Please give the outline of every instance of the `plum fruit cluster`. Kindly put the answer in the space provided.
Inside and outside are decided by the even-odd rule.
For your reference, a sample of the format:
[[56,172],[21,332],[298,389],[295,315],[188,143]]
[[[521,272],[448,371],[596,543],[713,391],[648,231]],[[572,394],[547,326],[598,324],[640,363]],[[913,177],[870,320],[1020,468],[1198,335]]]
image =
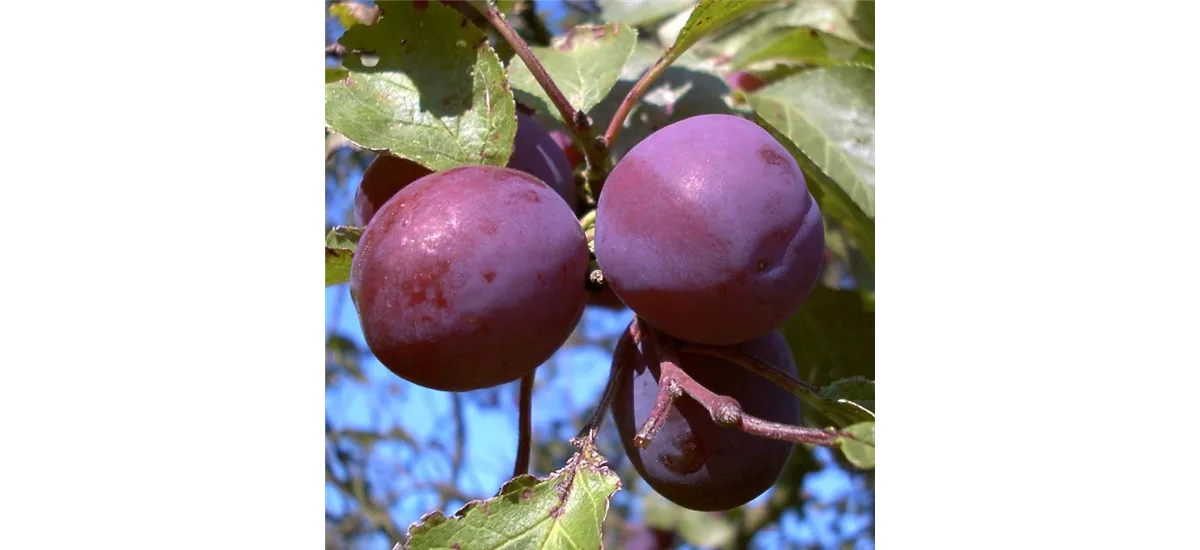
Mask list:
[[588,297],[585,283],[590,256],[586,238],[572,207],[575,197],[573,175],[559,146],[529,116],[518,113],[519,128],[509,167],[465,166],[434,173],[406,159],[381,154],[366,171],[355,200],[354,219],[365,226],[351,266],[350,290],[369,349],[383,365],[401,378],[422,386],[443,391],[470,391],[514,381],[533,371],[564,343],[580,319]]
[[[791,352],[777,328],[803,304],[817,282],[825,256],[824,227],[820,212],[792,155],[767,132],[747,119],[728,115],[701,115],[662,128],[632,148],[610,173],[597,204],[594,250],[609,289],[640,318],[674,342],[736,347],[796,379],[797,373]],[[659,357],[633,345],[627,331],[612,361],[625,366],[612,411],[626,451],[639,474],[660,494],[679,505],[696,510],[722,510],[744,505],[770,487],[782,471],[793,444],[750,435],[734,427],[717,425],[704,407],[685,394],[674,401],[661,430],[644,450],[634,445],[634,436],[649,417],[660,387]],[[775,422],[793,424],[799,421],[799,398],[730,361],[681,352],[678,368],[712,392],[737,400],[744,413]]]

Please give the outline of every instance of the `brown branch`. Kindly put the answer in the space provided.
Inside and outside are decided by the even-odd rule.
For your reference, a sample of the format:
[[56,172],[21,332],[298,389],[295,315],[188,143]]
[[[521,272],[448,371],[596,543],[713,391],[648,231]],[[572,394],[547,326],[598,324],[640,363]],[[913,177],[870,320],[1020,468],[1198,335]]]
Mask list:
[[564,122],[582,146],[587,162],[587,180],[597,184],[594,196],[598,197],[599,183],[602,179],[606,168],[603,152],[606,148],[604,141],[593,135],[590,119],[583,111],[575,110],[534,55],[527,44],[490,0],[469,0],[470,3],[484,15],[499,34],[507,41],[551,100]]
[[514,468],[513,477],[528,473],[529,467],[532,442],[532,398],[533,388],[536,371],[523,376],[520,383],[519,422],[519,432],[517,453]]

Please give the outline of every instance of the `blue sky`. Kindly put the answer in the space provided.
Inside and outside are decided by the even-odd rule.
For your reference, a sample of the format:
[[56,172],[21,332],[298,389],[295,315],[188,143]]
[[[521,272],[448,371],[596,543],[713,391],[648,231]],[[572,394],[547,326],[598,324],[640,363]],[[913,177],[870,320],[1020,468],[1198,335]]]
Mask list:
[[[418,440],[452,447],[453,434],[440,432],[434,423],[449,416],[452,406],[450,394],[429,390],[401,381],[366,353],[362,361],[368,384],[351,384],[327,392],[326,407],[335,427],[385,431],[399,423]],[[816,454],[824,469],[809,475],[804,486],[813,498],[805,504],[803,517],[790,510],[780,521],[781,531],[764,531],[754,542],[761,547],[784,548],[794,545],[836,547],[843,539],[835,531],[852,532],[868,526],[873,509],[859,480],[837,466],[823,448]],[[503,406],[492,408],[480,406],[472,399],[464,399],[466,453],[461,476],[456,482],[465,493],[490,497],[511,474],[517,436],[515,406],[516,383],[512,383],[501,392]],[[557,422],[562,429],[554,436],[566,440],[580,428],[570,423],[570,414],[595,404],[609,372],[610,351],[594,345],[561,349],[550,361],[559,363],[561,375],[534,394],[534,432],[545,437]],[[411,450],[398,445],[376,448],[381,463],[412,465],[404,479],[406,483],[445,481],[451,468],[439,452],[432,457],[414,456]],[[366,349],[346,284],[326,289],[326,329],[346,337]],[[614,338],[632,319],[630,311],[614,312],[600,308],[587,308],[579,329],[592,339]],[[326,224],[346,224],[345,214],[362,173],[351,172],[341,193],[327,193]],[[415,497],[402,499],[393,514],[402,529],[441,503],[414,492]],[[827,505],[847,497],[865,513],[840,515]],[[342,508],[334,488],[327,488],[327,508],[333,511]],[[541,1],[538,7],[555,13],[553,20],[561,13],[561,3]],[[331,22],[328,35],[337,36],[342,32]],[[445,512],[453,512],[462,502],[451,502]],[[620,453],[621,449],[600,449],[607,454]],[[867,540],[855,548],[874,548]],[[618,498],[628,498],[633,492],[623,490]],[[627,486],[635,480],[624,480]]]

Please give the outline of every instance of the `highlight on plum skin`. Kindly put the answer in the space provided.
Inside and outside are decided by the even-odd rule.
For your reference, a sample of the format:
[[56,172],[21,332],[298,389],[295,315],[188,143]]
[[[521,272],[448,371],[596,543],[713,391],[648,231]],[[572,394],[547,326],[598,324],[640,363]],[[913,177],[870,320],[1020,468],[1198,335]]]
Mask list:
[[[683,507],[703,511],[721,511],[741,506],[759,496],[773,485],[785,466],[793,447],[792,443],[748,434],[731,427],[718,426],[703,407],[687,396],[677,398],[661,430],[646,449],[638,449],[633,443],[634,436],[649,416],[659,389],[660,368],[652,350],[638,349],[627,330],[618,342],[612,361],[627,364],[612,405],[612,415],[625,450],[636,471],[657,493]],[[800,421],[800,403],[796,395],[727,360],[699,354],[679,353],[681,369],[711,391],[736,399],[745,413],[775,422],[793,424]],[[781,333],[775,331],[763,337],[735,346],[795,378],[798,374],[791,351]]]
[[368,347],[381,363],[401,378],[422,386],[443,391],[470,391],[514,381],[534,370],[564,343],[580,319],[587,300],[585,280],[589,256],[585,235],[572,211],[549,186],[522,171],[492,166],[468,166],[430,174],[405,187],[379,210],[362,235],[351,268],[350,289]]
[[640,142],[623,157],[609,176],[598,201],[595,236],[595,255],[608,283],[622,302],[652,325],[676,338],[701,344],[724,345],[751,340],[773,331],[797,310],[814,288],[823,265],[824,227],[821,214],[792,155],[763,129],[748,120],[729,115],[700,115],[669,125]]

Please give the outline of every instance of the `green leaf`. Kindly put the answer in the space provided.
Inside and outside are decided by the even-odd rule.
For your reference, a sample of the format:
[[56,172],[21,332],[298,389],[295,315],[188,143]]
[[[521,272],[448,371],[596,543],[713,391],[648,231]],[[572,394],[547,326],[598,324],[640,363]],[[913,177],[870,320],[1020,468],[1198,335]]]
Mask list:
[[[549,48],[532,48],[535,56],[546,70],[572,106],[577,110],[588,112],[605,97],[617,81],[637,42],[637,32],[627,25],[610,24],[602,26],[583,25],[575,27],[562,36],[555,38]],[[516,57],[509,67],[509,78],[519,100],[561,121],[560,113],[524,63]]]
[[860,376],[857,376],[838,380],[822,388],[821,393],[822,397],[835,401],[844,400],[852,402],[872,412],[875,412],[874,388],[874,382]]
[[859,0],[855,3],[851,18],[851,23],[856,35],[868,44],[874,44],[875,10],[875,0]]
[[327,84],[341,80],[349,76],[349,71],[343,68],[338,67],[330,68],[325,68],[325,82]]
[[874,220],[867,216],[838,185],[817,166],[815,162],[798,149],[792,141],[759,116],[756,121],[791,153],[801,168],[808,184],[810,191],[819,205],[823,216],[828,222],[832,220],[839,224],[855,239],[858,249],[869,264],[874,263]]
[[843,436],[838,437],[837,441],[843,453],[852,464],[863,469],[873,469],[875,462],[874,452],[875,448],[874,436],[876,424],[872,421],[855,424],[842,430]]
[[856,32],[855,17],[865,18],[869,17],[869,25],[873,36],[874,16],[873,7],[869,12],[857,9],[855,0],[807,0],[802,2],[795,2],[775,19],[779,26],[813,28],[865,46],[871,46],[871,41],[866,40]]
[[694,0],[601,0],[600,5],[602,10],[601,17],[606,22],[624,23],[633,26],[639,26],[657,21],[682,11],[695,4]]
[[355,250],[363,232],[362,228],[347,226],[336,226],[329,231],[326,238],[326,246],[334,248]]
[[837,379],[859,376],[874,380],[875,350],[875,313],[866,311],[859,293],[851,290],[833,290],[819,284],[797,312],[780,327],[794,355],[801,381],[820,387],[832,384]]
[[801,72],[774,83],[750,95],[749,100],[757,115],[784,135],[870,219],[874,219],[874,124],[874,70],[866,67],[840,66]]
[[448,519],[440,511],[429,514],[409,528],[406,548],[414,550],[458,548],[467,549],[494,549],[501,548],[592,549],[599,548],[601,543],[601,526],[608,510],[609,499],[622,485],[617,475],[608,468],[604,459],[589,440],[568,462],[566,466],[544,478],[523,475],[506,482],[495,497],[481,501],[472,501]]
[[731,60],[734,68],[741,69],[760,63],[787,63],[826,66],[845,64],[855,64],[874,65],[874,52],[858,44],[812,28],[775,29],[746,43]]
[[836,400],[842,399],[852,401],[874,412],[874,382],[861,376],[854,376],[848,378],[840,379],[822,388],[821,395],[827,399]]
[[753,0],[703,0],[693,10],[687,22],[677,36],[673,46],[669,49],[667,54],[670,59],[676,58],[701,39],[718,30],[728,23],[754,10],[769,7],[770,3]]
[[[736,25],[717,31],[703,47],[709,55],[720,55],[735,56],[746,46],[776,32],[801,27],[815,29],[821,32],[835,36],[851,43],[870,48],[873,41],[873,28],[874,24],[873,1],[859,3],[872,5],[867,9],[856,7],[854,0],[803,0],[805,1],[775,3],[747,17]],[[869,34],[870,38],[859,32],[860,27]]]
[[325,260],[325,272],[326,286],[343,283],[349,281],[351,265],[353,260],[353,253],[361,236],[362,230],[358,228],[346,226],[340,226],[332,228],[326,237]]
[[[470,164],[505,165],[511,153],[516,129],[515,105],[504,70],[482,31],[454,9],[434,1],[419,8],[411,2],[376,2],[384,14],[377,24],[369,26],[358,25],[348,30],[339,42],[351,52],[342,58],[349,75],[325,85],[326,125],[365,149],[391,152],[437,171]],[[372,52],[375,57],[365,59],[354,51]]]

